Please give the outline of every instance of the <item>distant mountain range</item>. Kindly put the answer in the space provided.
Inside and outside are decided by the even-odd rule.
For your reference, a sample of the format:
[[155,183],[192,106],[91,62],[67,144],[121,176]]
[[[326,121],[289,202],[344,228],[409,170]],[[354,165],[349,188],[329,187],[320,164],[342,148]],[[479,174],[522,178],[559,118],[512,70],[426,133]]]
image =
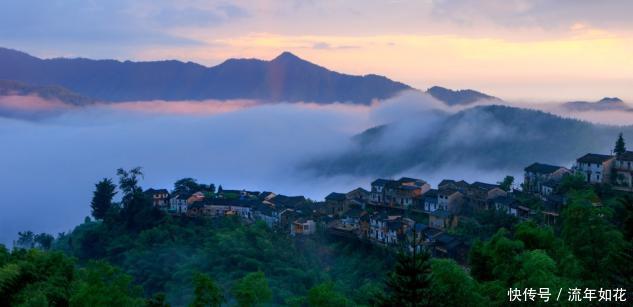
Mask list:
[[606,97],[596,102],[578,101],[568,102],[564,104],[563,103],[563,107],[569,110],[578,111],[606,111],[611,110],[622,111],[626,111],[633,112],[633,108],[620,99],[616,97]]
[[[431,126],[424,124],[431,121],[423,115],[418,119],[405,122],[397,122],[372,128],[356,136],[353,148],[343,153],[313,161],[301,166],[313,169],[317,173],[325,175],[353,174],[371,176],[392,176],[416,168],[426,171],[433,171],[448,167],[472,167],[482,170],[513,170],[520,172],[526,166],[534,162],[538,162],[568,166],[578,157],[588,152],[607,153],[612,149],[618,133],[622,132],[627,136],[633,135],[633,126],[622,127],[601,125],[573,119],[565,118],[539,111],[497,105],[473,107],[453,114],[445,113],[435,113],[433,122],[438,123]],[[411,131],[408,135],[402,131]]]
[[428,89],[426,93],[443,102],[450,106],[457,105],[469,105],[482,100],[503,102],[499,98],[492,96],[473,90],[469,89],[463,90],[452,90],[437,86],[435,86]]
[[230,59],[219,65],[212,67],[206,67],[192,62],[168,61],[137,62],[127,61],[55,58],[56,59],[41,59],[15,50],[0,48],[0,79],[13,80],[38,86],[60,86],[84,96],[103,101],[174,100],[235,99],[252,99],[278,102],[282,101],[291,102],[305,101],[321,103],[344,102],[368,104],[375,99],[386,99],[412,87],[378,75],[353,76],[332,71],[304,60],[286,51],[271,61],[252,59]]
[[35,86],[20,82],[9,80],[0,80],[0,96],[37,96],[46,100],[56,100],[65,104],[77,106],[81,106],[95,104],[95,100],[78,94],[58,86]]

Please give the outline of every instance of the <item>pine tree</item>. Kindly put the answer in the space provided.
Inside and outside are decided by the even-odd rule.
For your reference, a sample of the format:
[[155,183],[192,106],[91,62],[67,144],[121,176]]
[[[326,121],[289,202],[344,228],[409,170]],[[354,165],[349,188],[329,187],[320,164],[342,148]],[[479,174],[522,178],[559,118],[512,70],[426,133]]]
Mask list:
[[103,219],[112,205],[112,199],[115,194],[116,185],[113,184],[112,180],[108,178],[104,178],[104,179],[95,184],[96,189],[95,189],[91,203],[92,212],[92,216],[96,219]]
[[431,276],[430,254],[424,250],[416,239],[415,231],[413,231],[413,239],[408,245],[413,248],[403,250],[398,254],[396,263],[393,271],[388,277],[386,282],[387,290],[387,296],[382,301],[382,306],[402,306],[406,307],[421,306],[430,306],[431,302],[430,298]]
[[626,151],[626,147],[625,142],[623,138],[623,134],[621,133],[620,133],[617,140],[615,145],[614,152],[617,156],[624,154]]

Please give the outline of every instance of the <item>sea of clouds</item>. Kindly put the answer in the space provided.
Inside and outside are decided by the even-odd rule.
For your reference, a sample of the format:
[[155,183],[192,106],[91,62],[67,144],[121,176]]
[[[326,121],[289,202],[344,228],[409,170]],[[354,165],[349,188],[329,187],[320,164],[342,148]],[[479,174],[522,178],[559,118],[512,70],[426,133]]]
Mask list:
[[[117,168],[143,167],[145,177],[141,183],[144,188],[172,188],[173,182],[184,177],[192,177],[203,183],[214,183],[228,189],[266,190],[289,195],[303,195],[319,201],[331,191],[344,192],[360,186],[367,188],[375,176],[347,174],[333,176],[315,175],[314,170],[304,169],[305,161],[346,152],[352,145],[353,136],[373,126],[398,122],[384,148],[396,148],[431,129],[445,115],[459,111],[465,107],[448,107],[429,96],[418,92],[409,92],[392,99],[367,106],[340,103],[324,105],[309,103],[287,103],[265,104],[245,100],[225,101],[172,101],[130,102],[82,107],[69,106],[31,96],[0,96],[0,213],[0,243],[11,243],[18,231],[29,230],[53,233],[69,230],[90,214],[89,205],[95,182],[105,177],[114,178]],[[395,176],[417,176],[435,184],[445,178],[497,182],[510,172],[506,170],[476,170],[455,166],[433,171],[413,168]],[[605,124],[633,123],[632,114],[624,114],[617,123],[614,116],[599,114]],[[585,111],[586,120],[594,120]]]

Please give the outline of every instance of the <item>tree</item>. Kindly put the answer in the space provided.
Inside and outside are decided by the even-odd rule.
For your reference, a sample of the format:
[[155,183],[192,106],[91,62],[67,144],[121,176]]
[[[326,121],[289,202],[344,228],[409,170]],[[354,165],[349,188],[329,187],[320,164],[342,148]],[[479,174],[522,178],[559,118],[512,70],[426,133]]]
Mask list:
[[77,279],[73,285],[73,293],[70,299],[70,306],[142,306],[146,301],[141,297],[142,293],[141,288],[132,284],[132,277],[103,261],[90,262],[86,268],[79,270]]
[[166,302],[166,297],[165,293],[159,292],[160,293],[156,293],[153,297],[146,299],[145,306],[148,307],[171,307],[169,306],[171,305]]
[[247,274],[234,285],[232,293],[240,306],[245,307],[255,306],[269,302],[272,298],[272,293],[269,287],[268,282],[263,272],[260,271]]
[[68,306],[71,284],[74,274],[75,262],[69,257],[60,252],[47,252],[35,249],[27,250],[14,250],[8,263],[0,267],[0,306]]
[[553,231],[549,228],[539,227],[535,222],[531,221],[527,221],[521,223],[517,226],[515,231],[514,238],[519,240],[523,242],[526,249],[531,250],[536,249],[547,250],[551,250],[555,242],[555,237]]
[[55,238],[51,235],[46,233],[41,233],[34,236],[34,240],[33,240],[41,249],[48,250],[50,249]]
[[482,306],[488,304],[483,304],[483,297],[479,295],[477,283],[468,274],[465,270],[452,260],[444,259],[433,259],[431,262],[432,273],[431,284],[431,289],[433,306]]
[[196,273],[194,277],[194,299],[190,305],[192,307],[206,307],[204,306],[219,307],[226,300],[222,291],[208,275],[200,273]]
[[492,259],[487,250],[487,244],[480,241],[476,240],[472,246],[469,252],[469,262],[471,269],[471,273],[477,280],[482,281],[489,281],[493,279],[492,272],[492,267],[491,265]]
[[618,156],[624,154],[626,151],[626,147],[622,132],[620,133],[614,147],[614,153]]
[[119,187],[123,192],[123,199],[124,203],[130,198],[134,196],[137,193],[142,191],[139,185],[139,178],[143,178],[142,167],[136,167],[128,171],[121,168],[117,169],[117,176],[119,176]]
[[197,183],[195,179],[191,178],[182,178],[174,183],[174,189],[173,193],[176,194],[181,194],[181,193],[185,194],[197,192],[200,188],[199,184]]
[[582,173],[574,173],[572,174],[568,174],[564,175],[556,192],[559,194],[565,194],[571,191],[576,191],[584,189],[588,186],[587,181],[585,177]]
[[562,213],[563,221],[562,238],[579,261],[584,269],[584,278],[599,283],[608,282],[609,274],[618,270],[617,259],[626,247],[626,243],[621,233],[608,221],[612,213],[609,207],[593,206],[597,198],[593,191],[581,191],[570,194],[571,202]]
[[24,232],[18,232],[18,239],[16,245],[23,248],[33,248],[35,244],[34,240],[35,236],[35,234],[31,231],[26,231]]
[[512,188],[515,178],[512,176],[506,176],[501,183],[500,181],[499,184],[500,188],[504,190],[505,191],[510,191]]
[[517,279],[515,286],[522,289],[525,288],[543,288],[556,289],[561,287],[560,278],[555,274],[556,270],[556,262],[548,256],[547,253],[541,250],[533,250],[531,251],[527,251],[518,256],[519,260],[518,262],[520,266],[517,273]]
[[308,303],[312,307],[326,307],[330,306],[337,307],[341,307],[350,306],[351,304],[345,296],[335,290],[333,282],[324,282],[313,287],[309,290],[307,298]]
[[627,241],[633,242],[633,196],[627,195],[619,199],[620,204],[624,207],[624,213],[622,219],[623,223],[623,233]]
[[140,167],[132,168],[129,172],[118,168],[117,173],[119,177],[119,189],[123,192],[122,203],[123,205],[120,212],[120,216],[123,220],[129,230],[136,231],[149,228],[157,223],[160,217],[160,211],[153,206],[150,199],[143,193],[141,188],[138,183],[143,174]]
[[416,232],[414,231],[413,239],[405,245],[407,248],[400,251],[397,256],[397,260],[393,270],[388,276],[386,282],[387,290],[386,296],[383,300],[382,305],[387,306],[428,306],[431,304],[430,297],[430,285],[431,273],[430,256],[429,252],[423,249],[416,237]]
[[92,214],[95,219],[103,219],[112,205],[112,200],[114,196],[117,192],[115,191],[116,187],[113,183],[111,179],[105,178],[96,184],[95,185],[95,190],[93,193],[93,198],[91,202]]

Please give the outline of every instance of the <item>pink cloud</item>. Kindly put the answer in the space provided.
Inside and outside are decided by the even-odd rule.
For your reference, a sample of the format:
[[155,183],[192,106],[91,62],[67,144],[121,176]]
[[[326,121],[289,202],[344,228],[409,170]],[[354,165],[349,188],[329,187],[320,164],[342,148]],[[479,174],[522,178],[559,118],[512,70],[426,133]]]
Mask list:
[[51,111],[65,110],[74,108],[74,106],[67,104],[55,99],[50,100],[34,95],[23,96],[15,95],[9,95],[5,96],[0,96],[0,109],[22,112]]
[[152,101],[139,101],[125,102],[106,105],[114,109],[132,111],[146,113],[171,114],[184,115],[210,115],[236,111],[242,109],[255,106],[258,102],[251,100],[229,100],[225,101],[215,100],[193,101],[171,101],[156,100]]

